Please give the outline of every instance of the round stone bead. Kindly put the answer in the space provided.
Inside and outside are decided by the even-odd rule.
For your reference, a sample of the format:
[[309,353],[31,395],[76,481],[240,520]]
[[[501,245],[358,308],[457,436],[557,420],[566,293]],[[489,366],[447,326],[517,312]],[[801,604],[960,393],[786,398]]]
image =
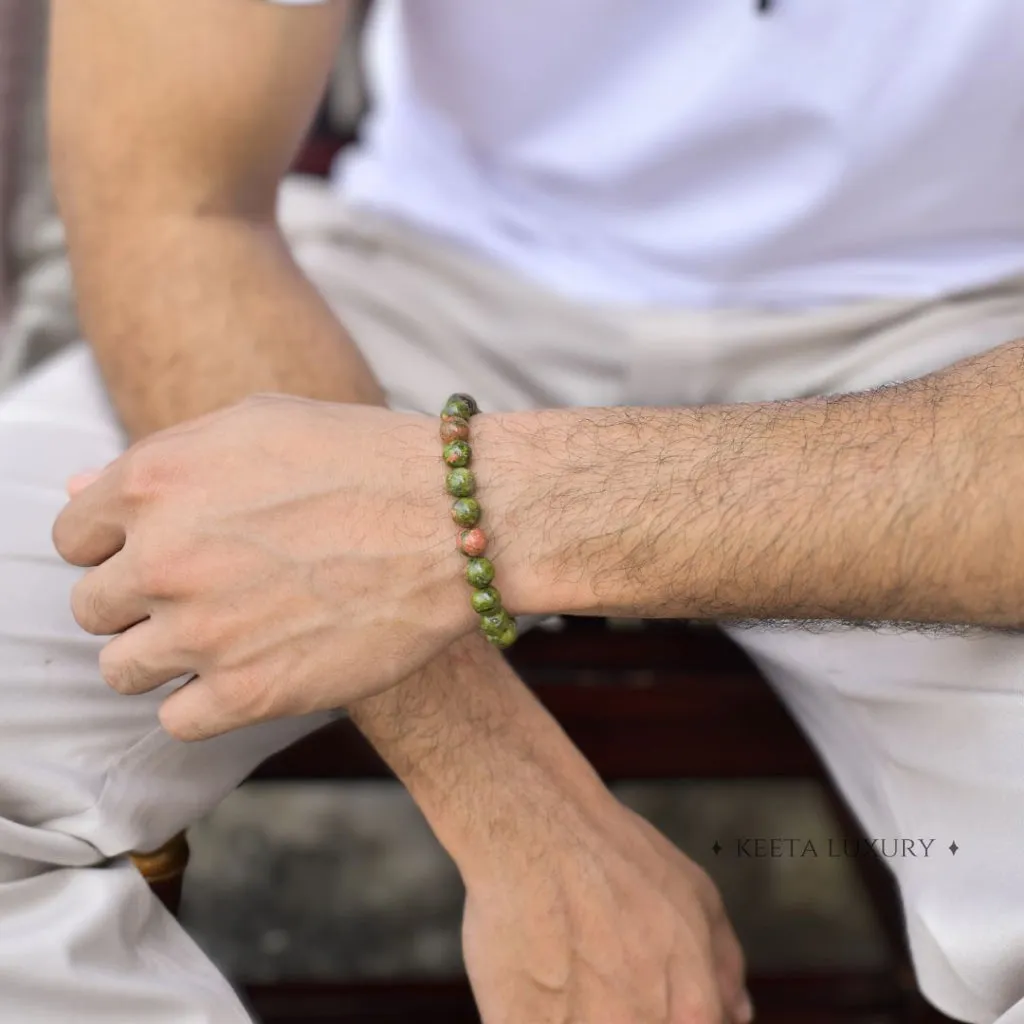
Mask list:
[[517,638],[517,625],[515,620],[510,618],[508,624],[502,632],[495,635],[487,634],[486,637],[488,641],[500,649],[505,650],[511,647],[515,642]]
[[446,490],[451,496],[459,498],[469,498],[475,493],[476,483],[475,476],[472,471],[466,468],[458,468],[450,471],[446,477]]
[[441,416],[442,420],[449,420],[455,418],[461,418],[467,420],[474,414],[474,407],[471,400],[466,402],[464,396],[454,395],[449,398],[441,412]]
[[471,457],[471,449],[469,444],[463,440],[455,440],[446,444],[443,450],[443,456],[444,460],[449,467],[456,468],[461,468],[467,466]]
[[473,529],[459,532],[457,543],[457,549],[469,557],[478,557],[484,554],[487,544],[487,538],[483,530],[478,527]]
[[494,567],[488,558],[476,557],[469,560],[466,564],[465,574],[468,582],[475,588],[479,589],[487,587],[493,581],[495,573]]
[[458,401],[465,404],[469,409],[469,416],[476,415],[479,411],[479,407],[475,399],[471,396],[465,393],[455,393],[449,397],[448,402]]
[[466,527],[473,527],[478,521],[481,514],[481,508],[476,498],[460,498],[454,502],[451,508],[451,517],[456,524]]
[[462,441],[467,441],[469,437],[469,422],[464,418],[457,417],[450,419],[443,419],[440,426],[440,436],[442,441],[446,443],[452,442],[457,440]]
[[500,609],[495,612],[480,616],[480,629],[487,637],[494,637],[498,636],[504,632],[512,620],[504,609]]
[[500,594],[495,587],[486,587],[482,589],[474,590],[471,595],[471,604],[474,611],[481,615],[491,614],[501,609],[501,601]]

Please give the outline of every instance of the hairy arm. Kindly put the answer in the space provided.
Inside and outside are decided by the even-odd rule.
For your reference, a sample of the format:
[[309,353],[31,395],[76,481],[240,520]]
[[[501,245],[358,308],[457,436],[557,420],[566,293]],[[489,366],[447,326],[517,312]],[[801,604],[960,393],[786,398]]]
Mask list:
[[504,539],[503,592],[514,610],[680,617],[947,624],[1017,629],[1024,626],[1024,456],[1024,342],[1013,342],[915,381],[839,397],[689,409],[566,410],[540,414],[481,417],[475,431],[485,508],[506,509],[506,521],[494,534]]
[[341,1],[315,6],[285,7],[245,0],[55,0],[52,13],[50,92],[51,148],[57,197],[66,223],[81,320],[120,416],[134,439],[258,392],[270,390],[341,402],[379,402],[382,394],[352,340],[293,262],[275,223],[276,188],[295,154],[322,93],[349,6]]
[[[608,792],[589,765],[497,651],[480,636],[472,636],[458,642],[409,683],[350,705],[350,716],[386,760],[430,820],[437,837],[466,875],[495,869],[502,858],[493,857],[497,850],[511,856],[541,856],[544,851],[532,845],[549,831],[550,822],[573,806],[595,814],[609,803]],[[525,848],[517,840],[530,839]],[[418,723],[410,734],[409,722]]]

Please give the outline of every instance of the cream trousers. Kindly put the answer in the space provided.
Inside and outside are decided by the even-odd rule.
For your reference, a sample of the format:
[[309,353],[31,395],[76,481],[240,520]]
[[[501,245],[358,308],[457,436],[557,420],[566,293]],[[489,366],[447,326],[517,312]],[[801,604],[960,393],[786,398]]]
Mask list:
[[[123,854],[157,846],[210,809],[264,758],[317,723],[309,720],[269,724],[196,745],[178,744],[157,726],[158,694],[124,699],[104,686],[96,666],[101,642],[76,628],[67,597],[79,571],[62,564],[51,547],[50,530],[70,474],[115,458],[124,443],[87,347],[82,343],[58,355],[0,396],[0,1017],[10,1021],[112,1024],[222,1024],[249,1019],[230,987],[150,894]],[[489,409],[612,404],[674,405],[750,401],[854,390],[914,377],[1024,334],[1024,280],[935,300],[888,301],[806,313],[627,311],[576,306],[402,224],[347,210],[318,184],[292,181],[284,191],[281,217],[299,260],[356,338],[396,406],[434,412],[450,391],[470,391]],[[817,745],[871,837],[934,839],[931,857],[893,860],[905,906],[920,984],[944,1012],[971,1022],[1024,1023],[1024,873],[1017,859],[1024,847],[1024,639],[999,634],[960,638],[852,630],[822,633],[757,629],[736,633]]]

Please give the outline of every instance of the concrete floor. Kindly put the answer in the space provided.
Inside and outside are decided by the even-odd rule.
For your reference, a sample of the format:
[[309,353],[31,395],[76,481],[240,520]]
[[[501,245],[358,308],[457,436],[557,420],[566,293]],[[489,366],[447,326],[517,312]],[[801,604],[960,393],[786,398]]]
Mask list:
[[[457,874],[403,790],[389,783],[250,785],[235,793],[209,818],[190,832],[193,854],[183,906],[183,922],[223,970],[236,981],[264,981],[287,977],[383,977],[393,974],[452,975],[460,971],[459,929],[461,889]],[[880,935],[853,872],[853,861],[826,857],[753,858],[740,856],[735,840],[751,836],[812,839],[819,850],[838,832],[812,783],[636,784],[616,790],[623,799],[651,820],[710,872],[720,887],[752,967],[760,972],[837,964],[876,965],[884,956]],[[723,848],[717,857],[712,848],[717,839]]]

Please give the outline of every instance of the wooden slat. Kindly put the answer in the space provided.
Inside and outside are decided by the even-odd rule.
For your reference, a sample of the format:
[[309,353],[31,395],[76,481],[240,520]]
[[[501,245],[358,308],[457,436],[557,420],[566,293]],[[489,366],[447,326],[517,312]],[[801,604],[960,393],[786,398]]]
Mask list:
[[[317,982],[251,986],[245,991],[262,1024],[409,1024],[414,1021],[443,1021],[447,1024],[480,1024],[466,983],[456,982],[366,982],[343,984]],[[758,1012],[757,1024],[894,1024],[911,1019],[932,1024],[953,1024],[922,1005],[917,1010],[906,1006],[905,997],[893,987],[890,977],[876,973],[834,975],[822,974],[797,977],[752,979],[751,990]],[[907,1016],[918,1011],[922,1016]]]

